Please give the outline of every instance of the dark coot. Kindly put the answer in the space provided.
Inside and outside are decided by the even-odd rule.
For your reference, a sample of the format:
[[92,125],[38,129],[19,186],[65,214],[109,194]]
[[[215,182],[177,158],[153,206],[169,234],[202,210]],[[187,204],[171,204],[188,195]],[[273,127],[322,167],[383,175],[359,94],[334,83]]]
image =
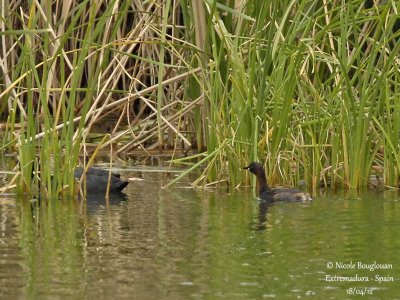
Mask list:
[[[86,173],[86,192],[92,194],[98,193],[99,194],[105,194],[107,187],[109,175],[109,171],[97,168],[90,167]],[[110,188],[109,193],[119,193],[127,186],[129,182],[121,180],[120,175],[112,172],[110,179]],[[79,180],[83,174],[84,168],[80,167],[76,168],[73,176]],[[83,178],[81,182],[84,182]]]
[[313,200],[309,194],[293,188],[270,188],[267,183],[266,178],[265,172],[263,167],[260,163],[256,162],[252,162],[248,166],[243,168],[248,170],[256,176],[257,180],[257,194],[260,199],[273,202],[278,201],[308,201]]

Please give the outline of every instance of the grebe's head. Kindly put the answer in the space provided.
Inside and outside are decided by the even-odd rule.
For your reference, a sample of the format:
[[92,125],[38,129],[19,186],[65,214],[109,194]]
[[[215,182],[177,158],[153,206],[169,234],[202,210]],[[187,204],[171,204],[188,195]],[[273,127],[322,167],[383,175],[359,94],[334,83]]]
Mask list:
[[256,175],[261,174],[259,175],[264,174],[264,169],[262,164],[257,162],[253,162],[248,165],[249,166],[242,168],[248,170],[252,173]]

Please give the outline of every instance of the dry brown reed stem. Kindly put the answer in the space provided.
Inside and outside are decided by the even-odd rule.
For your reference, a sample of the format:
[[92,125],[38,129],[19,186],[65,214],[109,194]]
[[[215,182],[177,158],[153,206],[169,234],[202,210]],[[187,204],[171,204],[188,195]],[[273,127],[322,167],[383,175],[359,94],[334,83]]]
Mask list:
[[[147,88],[122,98],[114,102],[108,104],[103,107],[95,109],[91,111],[87,114],[85,122],[94,114],[104,109],[110,109],[118,106],[129,103],[138,98],[148,93],[152,92],[158,88],[158,83]],[[163,81],[161,85],[165,86],[174,83],[196,74],[203,70],[201,66],[197,68],[189,71]],[[69,124],[69,122],[65,122],[56,126],[55,129],[58,130],[62,129],[64,126]],[[36,140],[44,136],[47,132],[42,132],[34,136]],[[73,119],[73,124],[81,120],[81,115]]]
[[17,185],[15,183],[17,180],[19,176],[19,173],[17,172],[10,181],[11,182],[9,182],[4,186],[0,188],[0,194],[12,189],[16,187]]
[[[103,87],[89,110],[89,114],[91,117],[91,121],[85,129],[85,135],[89,132],[92,126],[100,117],[107,108],[112,97],[112,93],[108,94],[100,109],[96,109],[100,104],[100,102],[103,98],[102,96],[107,88],[111,89],[115,89],[118,83],[119,78],[124,74],[128,74],[125,68],[129,57],[123,54],[119,55],[117,53],[106,69],[102,74],[102,79],[98,80],[101,82],[103,78],[107,78],[106,82],[102,85]],[[148,32],[148,28],[153,27],[150,22],[152,14],[153,4],[152,4],[147,8],[146,12],[142,17],[126,39],[128,41],[133,38],[133,42],[123,43],[119,50],[122,52],[132,53],[134,49],[137,45],[144,45],[140,41]],[[136,77],[133,73],[130,80]],[[111,76],[109,73],[110,69],[112,71]],[[92,113],[95,109],[96,113]],[[77,133],[76,133],[74,138],[76,138]],[[188,143],[188,142],[185,138],[185,142]]]
[[[59,40],[54,30],[51,26],[50,21],[49,23],[47,17],[38,1],[36,0],[34,0],[36,6],[43,20],[46,25],[47,23],[48,29],[54,39],[54,46],[53,50],[57,50],[60,45]],[[71,71],[72,69],[73,71],[73,66],[63,48],[62,50],[62,55]],[[54,63],[53,66],[53,70],[54,72],[55,65]],[[60,37],[60,33],[58,33],[59,35]]]
[[[173,126],[162,114],[160,114],[161,118],[168,126],[169,127],[185,142],[189,147],[191,147],[191,143]],[[157,113],[157,109],[144,97],[141,96],[140,99],[144,101],[148,107],[149,107],[156,113]]]
[[[130,128],[119,133],[112,138],[108,141],[102,144],[101,149],[116,141],[127,134],[127,133],[131,133],[134,137],[130,142],[118,150],[117,153],[122,153],[120,152],[126,151],[140,145],[153,137],[157,132],[154,127],[146,132],[148,121],[155,117],[157,113],[152,113],[144,119],[137,123],[133,122],[133,124],[138,125],[142,125],[143,123],[143,128],[139,134],[135,135]],[[187,106],[184,109],[166,119],[169,122],[173,122],[179,117],[184,115],[192,110],[195,105],[200,105],[203,99],[202,96],[193,101]],[[173,106],[177,104],[180,101],[176,101],[166,105],[162,108],[161,113]],[[169,126],[165,125],[161,128],[166,128]]]
[[[2,34],[1,39],[3,61],[0,57],[0,65],[4,75],[6,86],[11,86],[12,82],[9,75],[9,69],[7,63],[7,58],[16,46],[19,43],[15,42],[13,43],[8,51],[7,50],[6,40],[6,36]],[[22,115],[26,118],[27,115],[21,102],[18,98],[18,96],[14,88],[11,88],[11,92],[20,110]],[[1,3],[1,20],[5,20],[6,16],[5,15],[5,9],[6,5],[3,0]],[[6,32],[5,22],[0,20],[0,28],[2,32]],[[10,112],[12,108],[11,98],[8,101],[8,108]],[[2,95],[4,94],[3,92],[1,96],[0,94],[0,99],[2,99]],[[23,38],[21,36],[19,39]]]
[[[158,128],[154,127],[149,130],[145,132],[143,131],[134,139],[127,144],[122,147],[117,151],[115,152],[120,153],[129,150],[137,146],[138,145],[142,144],[149,140],[158,132]],[[195,106],[200,104],[203,100],[203,96],[200,96],[178,112],[168,118],[167,117],[168,122],[173,122],[187,113],[192,111],[192,110]],[[168,124],[164,124],[160,129],[164,130],[168,128]],[[154,117],[156,113],[154,113],[144,120],[147,120],[151,118],[149,117]]]

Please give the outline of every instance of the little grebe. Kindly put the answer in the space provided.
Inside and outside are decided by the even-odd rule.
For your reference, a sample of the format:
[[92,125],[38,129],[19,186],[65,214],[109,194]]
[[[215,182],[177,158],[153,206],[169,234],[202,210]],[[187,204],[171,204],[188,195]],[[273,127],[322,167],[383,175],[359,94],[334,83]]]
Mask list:
[[312,200],[311,196],[307,193],[305,193],[299,190],[291,188],[275,188],[271,189],[267,184],[265,172],[263,167],[260,163],[256,162],[252,162],[249,166],[243,168],[248,170],[256,176],[257,180],[257,195],[260,199],[273,202],[278,201],[308,201]]

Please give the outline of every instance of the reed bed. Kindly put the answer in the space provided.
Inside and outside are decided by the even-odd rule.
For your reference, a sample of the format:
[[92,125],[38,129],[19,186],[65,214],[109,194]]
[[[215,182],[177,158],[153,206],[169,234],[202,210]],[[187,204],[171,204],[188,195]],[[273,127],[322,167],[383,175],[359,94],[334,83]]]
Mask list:
[[38,187],[50,195],[73,193],[73,169],[78,163],[93,127],[110,115],[116,116],[115,126],[104,138],[98,148],[115,144],[114,153],[126,153],[134,149],[172,149],[176,152],[194,148],[199,152],[195,157],[173,158],[172,163],[190,163],[187,173],[201,167],[202,173],[193,185],[210,185],[226,182],[235,188],[250,179],[240,168],[252,160],[265,162],[270,183],[297,184],[303,180],[311,187],[322,185],[356,188],[368,185],[371,174],[382,176],[385,185],[395,187],[399,184],[400,159],[399,45],[398,1],[287,1],[258,0],[250,1],[188,1],[184,0],[148,1],[38,1],[1,0],[0,113],[6,124],[2,148],[17,151],[21,173],[19,185],[23,191]]

